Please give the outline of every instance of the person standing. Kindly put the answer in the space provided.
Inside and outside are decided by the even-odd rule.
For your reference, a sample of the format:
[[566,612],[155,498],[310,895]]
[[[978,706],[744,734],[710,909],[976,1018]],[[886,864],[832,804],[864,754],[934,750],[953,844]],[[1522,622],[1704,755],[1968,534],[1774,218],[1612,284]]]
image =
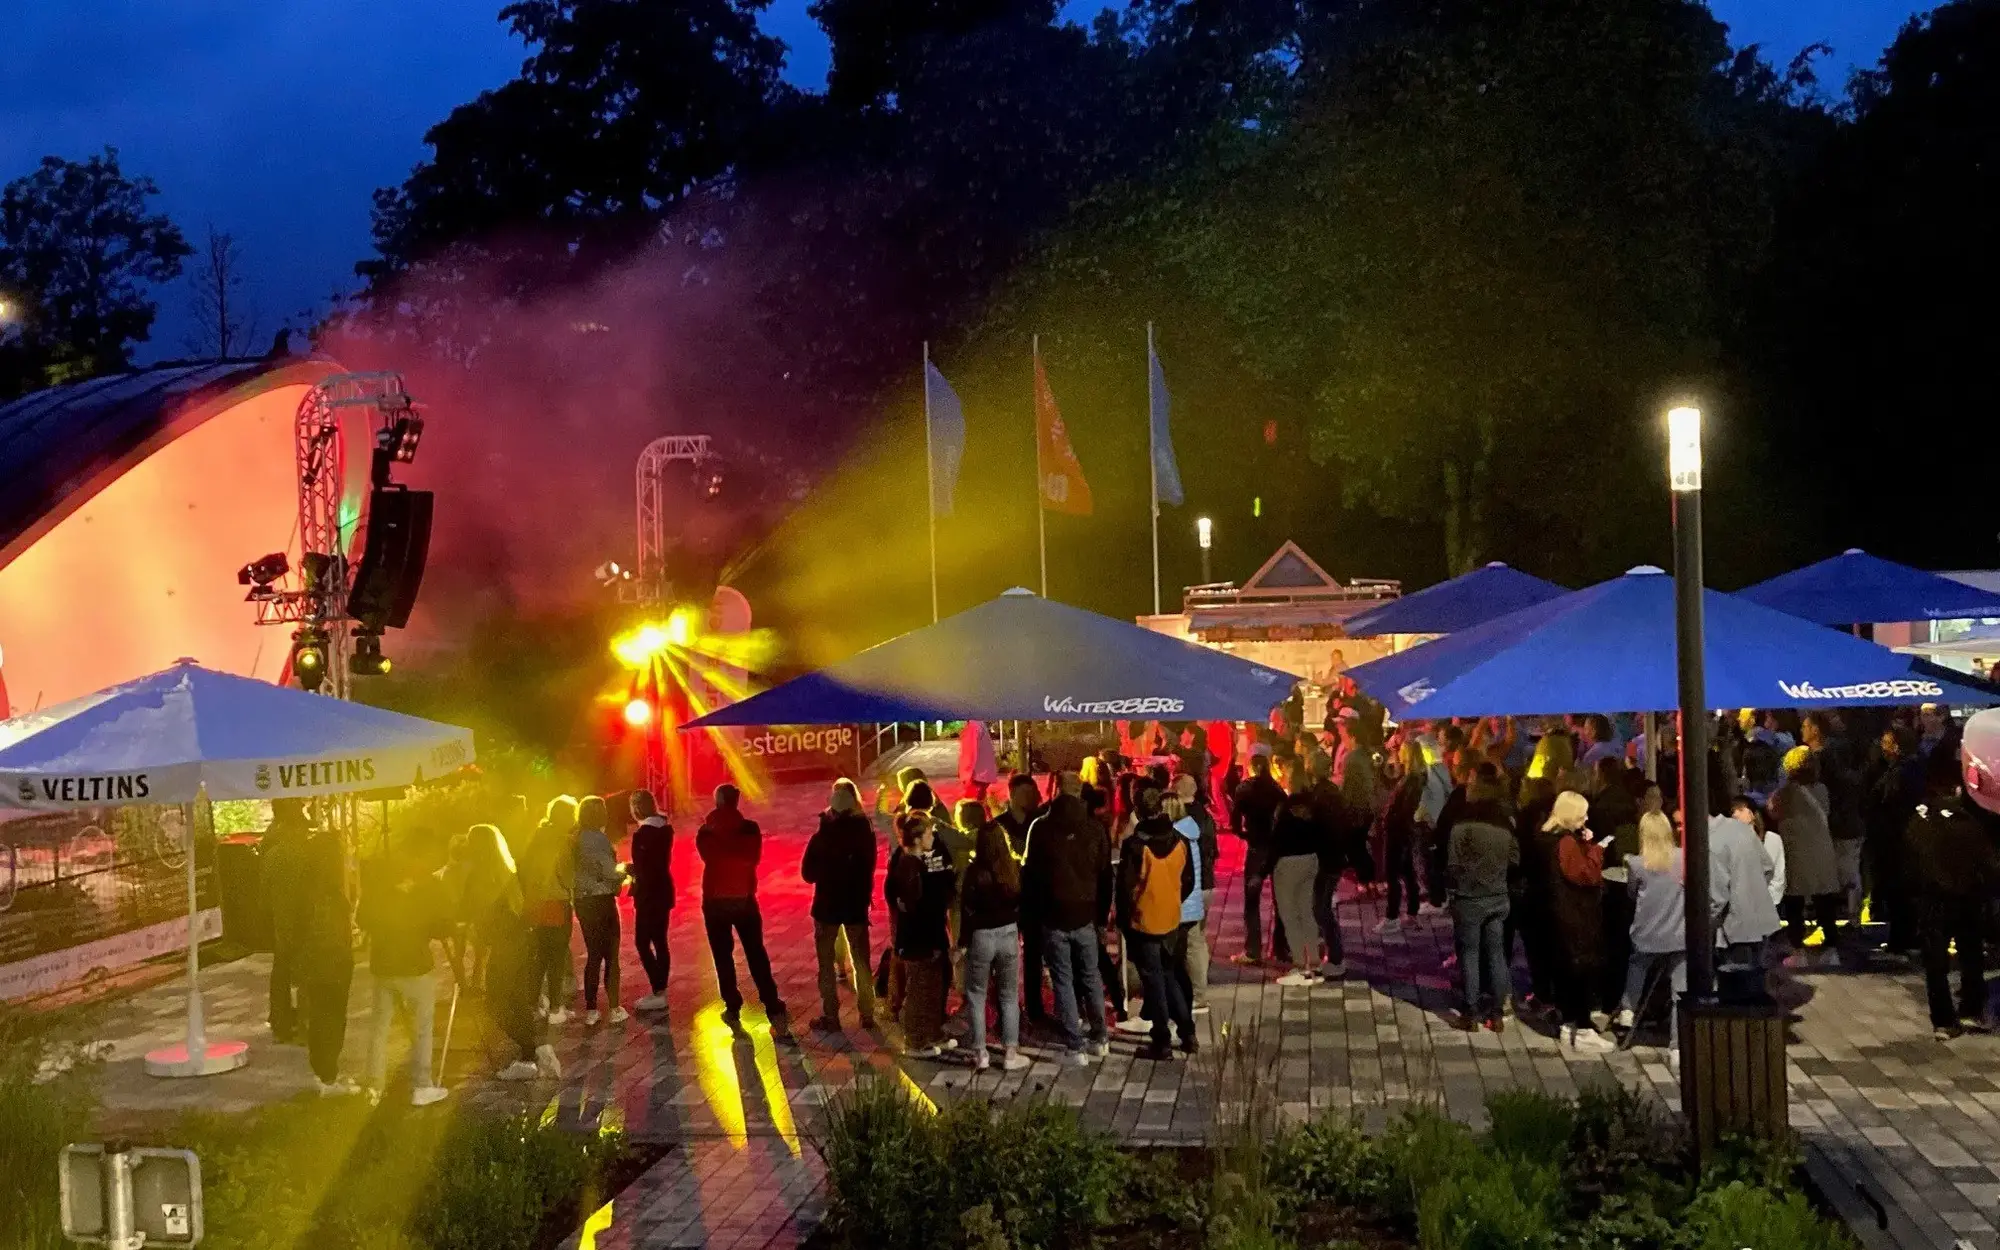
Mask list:
[[273,954],[268,986],[268,1021],[273,1041],[284,1046],[302,1041],[302,1011],[298,981],[298,898],[300,863],[304,845],[311,832],[304,799],[277,799],[272,802],[272,818],[259,845],[263,884],[272,924]]
[[950,946],[948,919],[954,901],[956,874],[949,857],[937,843],[935,824],[912,810],[898,818],[899,851],[892,859],[885,881],[885,896],[892,918],[892,948],[899,968],[902,991],[899,1012],[904,1038],[904,1054],[912,1058],[935,1058],[952,1045],[943,1035]]
[[[1986,910],[2000,884],[2000,870],[1993,841],[1965,796],[1957,755],[1935,751],[1926,761],[1924,801],[1916,806],[1905,833],[1908,872],[1915,899],[1931,1023],[1938,1041],[1952,1040],[1967,1030],[1986,1031],[1988,1002],[1984,963]],[[1952,946],[1956,946],[1960,985],[1956,1004],[1950,992],[1950,967]]]
[[295,972],[301,990],[308,1058],[319,1093],[324,1097],[359,1093],[359,1085],[340,1075],[354,965],[352,916],[346,883],[346,854],[337,833],[314,827],[301,842],[292,905],[297,909],[294,928]]
[[733,1031],[740,1031],[742,1002],[735,965],[735,941],[740,937],[745,961],[776,1038],[786,1038],[786,1010],[773,977],[763,934],[763,920],[755,893],[762,846],[761,828],[740,812],[740,791],[734,785],[722,784],[714,791],[714,807],[697,833],[697,852],[703,862],[703,921],[724,1008],[721,1020]]
[[553,1048],[542,1039],[540,1020],[535,1010],[538,993],[533,934],[522,913],[525,904],[515,862],[500,829],[491,825],[474,825],[467,835],[465,884],[460,911],[491,951],[486,980],[486,1006],[514,1050],[514,1057],[496,1073],[503,1081],[529,1081],[537,1078],[560,1079],[561,1066]]
[[983,721],[967,720],[960,731],[958,771],[962,789],[962,797],[977,800],[983,804],[987,791],[999,777],[992,737]]
[[578,808],[577,800],[565,795],[552,799],[521,860],[520,873],[526,915],[533,932],[538,993],[546,1005],[546,1021],[557,1026],[566,1021],[572,974],[570,944],[574,867],[574,839]]
[[1808,748],[1827,796],[1827,817],[1834,846],[1838,878],[1843,892],[1843,914],[1850,926],[1859,926],[1863,900],[1863,851],[1867,830],[1863,813],[1864,771],[1843,731],[1838,715],[1828,710],[1809,713],[1802,722],[1802,744]]
[[1024,872],[1024,896],[1043,924],[1044,951],[1068,1064],[1081,1067],[1109,1052],[1104,990],[1098,963],[1100,933],[1108,926],[1112,889],[1111,846],[1107,830],[1082,806],[1080,776],[1066,770],[1058,779],[1056,796],[1031,828]]
[[[1277,817],[1285,802],[1285,790],[1271,774],[1271,758],[1267,752],[1253,752],[1249,757],[1250,775],[1237,789],[1232,809],[1232,831],[1246,843],[1242,874],[1244,897],[1245,949],[1234,962],[1255,967],[1263,962],[1262,894],[1272,868],[1271,841]],[[1288,952],[1281,918],[1273,923],[1272,954],[1282,959]]]
[[1137,1052],[1137,1058],[1161,1062],[1173,1058],[1172,1037],[1177,1034],[1182,1053],[1193,1054],[1198,1049],[1184,979],[1170,970],[1180,961],[1178,948],[1183,902],[1197,890],[1198,876],[1189,844],[1174,826],[1157,789],[1147,788],[1140,793],[1141,814],[1120,861],[1117,886],[1120,922],[1141,981],[1145,1015],[1151,1026],[1149,1043]]
[[1905,867],[1904,835],[1923,789],[1922,770],[1914,732],[1908,726],[1892,725],[1881,734],[1877,753],[1866,774],[1863,800],[1867,855],[1876,914],[1888,923],[1890,949],[1907,952],[1919,946],[1915,913]]
[[1327,830],[1317,818],[1310,791],[1302,785],[1288,797],[1275,822],[1271,845],[1272,876],[1274,904],[1292,944],[1292,968],[1277,979],[1280,986],[1309,987],[1318,983],[1317,928],[1313,908],[1314,886],[1320,870],[1322,844]]
[[[869,910],[878,854],[874,828],[863,812],[858,787],[844,777],[833,784],[827,810],[820,814],[818,826],[806,845],[801,864],[801,879],[814,886],[812,908],[821,1014],[808,1026],[816,1031],[836,1032],[841,1030],[838,990],[839,938],[845,934],[847,949],[859,970],[872,968],[869,923]],[[873,977],[864,973],[853,978],[861,1029],[876,1027]]]
[[620,997],[620,919],[616,900],[627,880],[607,834],[608,812],[604,798],[592,795],[579,803],[573,884],[576,915],[585,946],[584,999],[586,1025],[593,1027],[599,1023],[598,993],[601,975],[610,1024],[621,1024],[629,1018]]
[[1836,923],[1841,914],[1842,894],[1837,860],[1828,821],[1826,791],[1819,782],[1816,764],[1805,747],[1795,747],[1785,758],[1785,780],[1771,795],[1768,806],[1769,819],[1785,845],[1786,884],[1783,908],[1788,938],[1795,948],[1803,948],[1807,934],[1806,919],[1808,904],[1830,947],[1836,935]]
[[1183,905],[1183,922],[1186,926],[1184,967],[1187,975],[1191,1008],[1195,1013],[1207,1012],[1208,975],[1212,956],[1205,923],[1213,908],[1216,890],[1216,863],[1219,853],[1218,829],[1205,801],[1208,790],[1203,778],[1185,773],[1176,780],[1174,797],[1179,802],[1179,813],[1175,818],[1175,827],[1190,843],[1197,860],[1197,892]]
[[[1665,978],[1675,996],[1687,992],[1684,861],[1671,821],[1661,812],[1647,812],[1639,819],[1639,852],[1625,858],[1632,905],[1630,955],[1616,1021],[1620,1028],[1635,1028],[1638,1012],[1644,1008],[1649,990]],[[1670,1044],[1674,1063],[1678,1065],[1678,998],[1669,1002]]]
[[1712,923],[1719,956],[1719,967],[1746,968],[1752,995],[1763,997],[1765,943],[1783,927],[1771,889],[1774,866],[1753,826],[1734,816],[1717,816],[1710,818],[1710,870]]
[[1030,1065],[1019,1049],[1021,866],[1005,828],[996,817],[979,830],[971,863],[964,874],[961,907],[965,953],[963,997],[975,1072],[987,1071],[990,1061],[987,1043],[987,1008],[989,985],[997,998],[996,1010],[1000,1025],[1003,1070],[1018,1071]]
[[1422,900],[1414,861],[1424,846],[1425,828],[1419,814],[1425,798],[1429,770],[1421,744],[1412,737],[1403,742],[1397,755],[1401,770],[1385,819],[1384,875],[1387,879],[1387,898],[1385,918],[1376,931],[1385,937],[1414,925]]
[[1452,910],[1462,991],[1459,1027],[1469,1032],[1483,1022],[1490,1031],[1499,1032],[1511,1004],[1512,982],[1504,937],[1510,903],[1509,882],[1520,863],[1520,849],[1502,802],[1505,790],[1497,778],[1477,777],[1468,789],[1466,806],[1452,826],[1446,866],[1452,886]]
[[426,871],[413,854],[406,843],[385,853],[364,879],[356,921],[368,940],[373,999],[366,1088],[371,1102],[379,1101],[387,1080],[387,1045],[394,1018],[399,1012],[407,1016],[411,1038],[410,1067],[412,1106],[424,1107],[445,1099],[448,1092],[433,1079],[433,1035],[437,990],[432,940],[447,936],[451,927],[440,880]]
[[654,795],[641,788],[633,792],[628,803],[635,823],[630,845],[630,861],[626,866],[634,907],[634,947],[648,979],[650,992],[636,1001],[634,1007],[642,1011],[665,1011],[671,961],[667,933],[676,894],[672,871],[673,827],[659,811]]
[[1589,800],[1574,790],[1560,792],[1544,828],[1555,836],[1553,871],[1548,890],[1559,957],[1556,993],[1561,1015],[1561,1041],[1565,1048],[1580,1054],[1602,1054],[1616,1047],[1593,1026],[1592,1013],[1603,960],[1602,914],[1603,849],[1588,826]]
[[[1041,917],[1024,892],[1020,902],[1018,929],[1021,941],[1023,999],[1026,1017],[1031,1023],[1046,1024],[1048,1018],[1043,995],[1043,976],[1044,958]],[[1040,792],[1032,776],[1022,771],[1009,778],[1007,805],[993,820],[1002,832],[1017,863],[1025,864],[1030,846],[1030,831],[1041,805]]]

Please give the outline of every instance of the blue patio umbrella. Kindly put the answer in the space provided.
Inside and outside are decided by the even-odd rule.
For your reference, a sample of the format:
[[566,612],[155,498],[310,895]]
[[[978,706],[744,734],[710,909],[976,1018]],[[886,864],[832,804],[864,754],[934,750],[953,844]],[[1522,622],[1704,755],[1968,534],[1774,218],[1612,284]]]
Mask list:
[[[1674,710],[1677,705],[1674,580],[1657,569],[1642,569],[1354,669],[1346,674],[1399,718]],[[1704,596],[1706,685],[1711,707],[1824,707],[1942,703],[1976,705],[2000,703],[2000,691],[1866,641],[1709,589]]]
[[1122,621],[1040,598],[1025,590],[1014,590],[937,623],[867,649],[829,668],[797,678],[691,722],[687,727],[829,724],[941,719],[1064,721],[1123,719],[1262,720],[1295,686],[1294,676]]
[[2000,595],[1945,577],[1885,560],[1855,548],[1737,592],[1740,598],[1805,619],[1829,625],[2000,617]]
[[1451,634],[1527,607],[1551,601],[1569,592],[1564,587],[1496,562],[1347,618],[1341,627],[1349,637],[1364,638],[1396,634]]

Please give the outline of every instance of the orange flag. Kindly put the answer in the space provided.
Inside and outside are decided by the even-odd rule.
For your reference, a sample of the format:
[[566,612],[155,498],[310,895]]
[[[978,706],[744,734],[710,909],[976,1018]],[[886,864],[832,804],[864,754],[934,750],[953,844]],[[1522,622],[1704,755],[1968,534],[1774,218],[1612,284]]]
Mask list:
[[1046,509],[1084,517],[1092,513],[1091,493],[1073,449],[1038,355],[1035,360],[1035,397],[1037,428],[1037,449],[1041,504]]

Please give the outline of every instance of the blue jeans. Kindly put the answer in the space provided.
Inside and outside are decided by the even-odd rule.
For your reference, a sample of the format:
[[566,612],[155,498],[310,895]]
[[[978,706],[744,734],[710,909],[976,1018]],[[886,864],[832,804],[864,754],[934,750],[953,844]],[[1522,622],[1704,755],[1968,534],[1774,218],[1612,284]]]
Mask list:
[[968,934],[965,965],[964,1004],[970,1027],[971,1048],[975,1056],[983,1054],[986,1048],[986,1007],[989,977],[998,969],[995,988],[1002,1043],[1009,1050],[1016,1048],[1019,1040],[1019,991],[1021,966],[1017,925],[1009,924],[996,928],[975,930]]
[[1508,895],[1479,897],[1459,897],[1453,901],[1453,916],[1463,995],[1462,1006],[1468,1016],[1499,1014],[1512,994],[1511,976],[1503,934],[1510,903]]
[[[1104,986],[1098,969],[1098,934],[1095,926],[1086,926],[1072,930],[1047,929],[1044,934],[1044,952],[1059,1022],[1067,1049],[1072,1052],[1082,1051],[1086,1040],[1084,1025],[1089,1025],[1088,1040],[1093,1043],[1106,1041]],[[1079,1005],[1084,1018],[1079,1020]]]

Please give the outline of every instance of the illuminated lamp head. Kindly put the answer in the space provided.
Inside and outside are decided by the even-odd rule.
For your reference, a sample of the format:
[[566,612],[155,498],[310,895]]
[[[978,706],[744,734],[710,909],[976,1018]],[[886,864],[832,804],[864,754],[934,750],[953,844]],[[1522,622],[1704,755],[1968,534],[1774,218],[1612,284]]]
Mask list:
[[295,634],[291,668],[295,680],[300,689],[310,693],[318,691],[325,680],[327,668],[327,648],[325,632],[313,627],[306,627]]
[[634,697],[626,703],[623,710],[624,719],[629,726],[642,727],[650,723],[653,717],[653,709],[651,703],[644,698]]

